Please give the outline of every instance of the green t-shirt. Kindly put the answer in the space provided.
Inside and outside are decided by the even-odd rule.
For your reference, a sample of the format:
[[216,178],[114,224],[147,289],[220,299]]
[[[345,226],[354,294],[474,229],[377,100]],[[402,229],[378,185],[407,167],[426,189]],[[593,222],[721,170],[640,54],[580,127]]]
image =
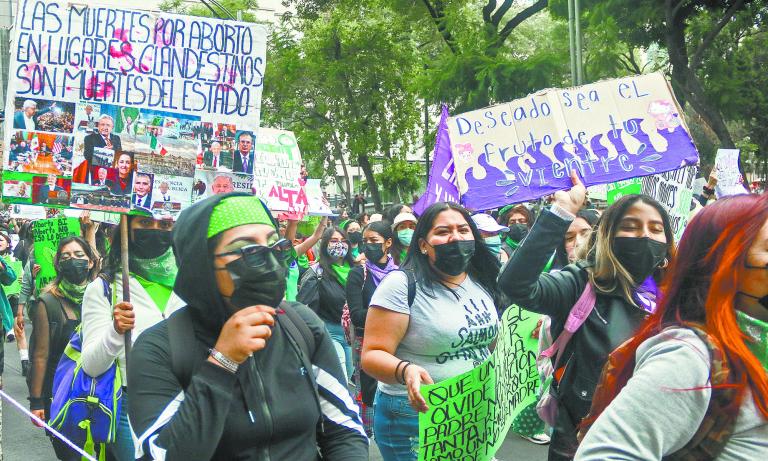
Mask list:
[[299,272],[299,265],[295,262],[289,266],[286,278],[287,282],[285,296],[286,301],[296,301],[297,294],[298,290]]

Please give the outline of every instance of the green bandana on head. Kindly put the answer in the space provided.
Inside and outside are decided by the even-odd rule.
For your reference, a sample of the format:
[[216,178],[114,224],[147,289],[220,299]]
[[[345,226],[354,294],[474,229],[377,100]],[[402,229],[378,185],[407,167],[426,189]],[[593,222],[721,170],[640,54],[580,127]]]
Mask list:
[[252,196],[234,196],[224,199],[215,206],[211,215],[207,235],[209,239],[225,231],[242,225],[257,224],[263,224],[275,227],[269,212],[258,197]]
[[737,323],[741,329],[749,338],[746,344],[750,350],[760,362],[767,371],[768,369],[768,323],[762,321],[754,318],[738,310],[736,311],[737,319]]

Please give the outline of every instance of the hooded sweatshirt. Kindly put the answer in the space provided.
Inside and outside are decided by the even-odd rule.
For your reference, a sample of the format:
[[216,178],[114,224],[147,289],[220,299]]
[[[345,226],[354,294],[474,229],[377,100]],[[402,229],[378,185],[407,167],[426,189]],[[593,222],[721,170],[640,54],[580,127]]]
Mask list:
[[198,203],[182,213],[173,231],[174,250],[179,270],[174,290],[187,304],[177,315],[191,316],[198,351],[186,389],[172,370],[167,322],[162,323],[145,332],[135,344],[129,364],[131,379],[130,420],[136,443],[137,459],[176,460],[317,460],[319,451],[326,460],[368,460],[368,444],[357,409],[344,385],[345,380],[330,338],[321,320],[305,306],[294,303],[289,307],[297,311],[312,332],[315,342],[314,354],[310,359],[318,388],[317,394],[306,376],[302,376],[302,362],[281,325],[284,314],[279,314],[267,346],[242,363],[235,374],[206,360],[230,312],[217,288],[207,235],[211,213],[216,205],[229,194],[208,199]]

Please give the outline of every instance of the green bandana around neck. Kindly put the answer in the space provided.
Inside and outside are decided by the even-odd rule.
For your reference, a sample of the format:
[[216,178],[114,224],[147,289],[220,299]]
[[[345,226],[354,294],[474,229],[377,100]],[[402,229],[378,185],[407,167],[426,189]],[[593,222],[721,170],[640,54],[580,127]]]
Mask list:
[[64,279],[59,282],[58,287],[59,289],[64,296],[66,298],[77,305],[81,305],[83,300],[84,292],[88,284],[78,285],[72,283]]
[[173,252],[170,247],[164,254],[156,258],[150,259],[140,259],[131,254],[130,258],[135,269],[133,272],[147,280],[171,288],[174,286],[175,281],[178,270]]
[[738,310],[736,311],[737,323],[740,328],[750,339],[746,343],[747,346],[768,372],[768,323],[754,318]]
[[271,216],[269,212],[258,197],[252,196],[232,196],[224,199],[215,206],[211,214],[207,234],[207,238],[211,238],[225,231],[242,225],[255,224],[262,224],[274,226]]
[[350,265],[346,261],[341,264],[332,264],[331,268],[335,274],[337,279],[342,286],[346,286],[349,273],[351,269]]

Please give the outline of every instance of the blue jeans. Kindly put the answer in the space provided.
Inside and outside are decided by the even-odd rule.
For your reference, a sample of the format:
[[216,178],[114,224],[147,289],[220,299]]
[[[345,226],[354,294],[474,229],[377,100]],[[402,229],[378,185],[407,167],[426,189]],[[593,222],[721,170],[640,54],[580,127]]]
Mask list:
[[418,413],[411,407],[407,396],[397,396],[389,395],[378,390],[376,394],[374,405],[374,438],[384,461],[416,461],[418,457],[419,436]]
[[351,347],[347,342],[344,333],[344,329],[340,323],[333,323],[325,321],[325,325],[331,337],[342,368],[345,372],[345,378],[349,381],[353,374],[352,357],[352,351]]
[[128,416],[129,405],[128,402],[128,393],[123,391],[121,405],[121,410],[119,414],[116,429],[116,439],[114,443],[109,445],[109,451],[116,461],[130,461],[135,460],[135,454],[132,433],[129,423]]

